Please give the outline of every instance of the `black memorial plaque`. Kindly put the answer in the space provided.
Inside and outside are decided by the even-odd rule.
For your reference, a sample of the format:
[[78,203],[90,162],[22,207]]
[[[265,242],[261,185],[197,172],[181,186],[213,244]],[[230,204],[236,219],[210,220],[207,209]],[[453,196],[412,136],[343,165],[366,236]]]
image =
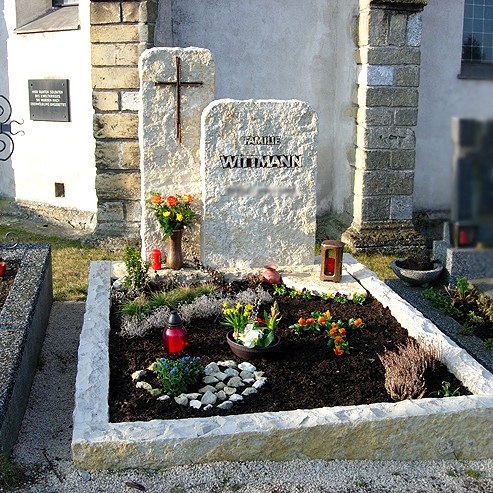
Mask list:
[[69,81],[66,79],[38,79],[38,80],[28,80],[30,115],[30,119],[37,121],[57,121],[66,122],[70,121],[69,100]]

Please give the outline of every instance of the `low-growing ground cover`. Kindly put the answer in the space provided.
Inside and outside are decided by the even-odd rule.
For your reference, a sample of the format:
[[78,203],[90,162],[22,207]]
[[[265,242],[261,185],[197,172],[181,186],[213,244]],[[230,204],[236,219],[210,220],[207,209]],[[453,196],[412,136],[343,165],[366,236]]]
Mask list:
[[432,287],[425,290],[421,296],[438,309],[458,322],[463,326],[463,335],[475,335],[484,341],[486,345],[489,349],[493,349],[493,300],[486,295],[480,293],[470,284],[466,278],[459,278],[455,286],[446,288],[436,287]]
[[[386,349],[391,351],[408,341],[407,331],[400,326],[388,310],[370,295],[361,306],[351,301],[340,303],[333,299],[309,298],[302,295],[276,294],[271,286],[265,284],[260,287],[277,301],[282,318],[276,331],[283,343],[276,356],[254,360],[255,367],[264,373],[267,382],[256,395],[249,396],[228,411],[195,409],[177,405],[172,399],[167,402],[160,401],[141,388],[137,388],[131,377],[132,373],[146,368],[158,358],[168,357],[160,343],[164,323],[142,323],[149,326],[145,337],[122,337],[122,296],[114,297],[112,309],[110,342],[110,419],[114,422],[204,416],[215,414],[235,414],[365,404],[392,401],[385,387],[385,372],[379,357]],[[220,325],[222,317],[217,314],[196,318],[187,324],[189,346],[183,352],[171,357],[175,358],[185,356],[200,357],[203,364],[231,359],[240,362],[231,352],[226,341],[227,328]],[[328,347],[329,338],[325,333],[295,332],[290,327],[302,318],[306,320],[315,312],[328,312],[335,322],[340,320],[347,331],[346,337],[349,347],[345,354],[337,357],[333,347]],[[426,372],[426,396],[443,395],[443,382],[447,382],[450,388],[462,394],[468,393],[443,365],[433,371]],[[230,296],[248,287],[239,283],[222,285],[220,291],[222,296]],[[361,319],[365,328],[350,327],[349,319]]]

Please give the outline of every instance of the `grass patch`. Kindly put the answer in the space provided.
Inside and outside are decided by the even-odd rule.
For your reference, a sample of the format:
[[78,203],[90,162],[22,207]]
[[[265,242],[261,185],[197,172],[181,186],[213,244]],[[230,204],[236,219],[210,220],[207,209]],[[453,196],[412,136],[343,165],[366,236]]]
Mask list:
[[49,243],[52,249],[53,283],[54,301],[85,301],[87,293],[87,279],[90,262],[96,260],[121,260],[124,252],[82,245],[80,240],[75,240],[32,233],[16,228],[0,225],[0,239],[9,231],[15,231],[19,236],[21,243]]
[[465,474],[471,478],[475,480],[479,480],[481,477],[481,473],[478,471],[473,469],[469,469],[469,468],[465,470]]
[[354,254],[353,256],[361,263],[377,274],[377,275],[381,280],[392,279],[396,279],[396,277],[390,266],[390,262],[396,259],[396,256],[383,255],[373,254]]

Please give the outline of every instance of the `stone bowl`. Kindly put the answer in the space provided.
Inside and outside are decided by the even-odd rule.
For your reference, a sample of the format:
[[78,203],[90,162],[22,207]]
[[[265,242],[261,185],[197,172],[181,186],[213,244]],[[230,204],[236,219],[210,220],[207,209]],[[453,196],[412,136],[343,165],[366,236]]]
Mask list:
[[439,261],[433,260],[433,270],[412,270],[403,268],[397,265],[398,262],[405,260],[406,259],[398,259],[391,262],[390,265],[397,277],[407,285],[414,285],[426,287],[440,275],[443,269],[443,265]]

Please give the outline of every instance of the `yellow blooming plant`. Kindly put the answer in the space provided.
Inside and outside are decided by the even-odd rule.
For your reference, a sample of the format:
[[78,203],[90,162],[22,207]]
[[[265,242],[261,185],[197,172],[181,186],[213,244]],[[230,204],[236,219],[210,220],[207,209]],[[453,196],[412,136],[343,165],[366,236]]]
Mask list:
[[196,216],[196,212],[191,205],[194,198],[189,194],[181,195],[171,195],[164,198],[158,193],[151,191],[151,197],[147,202],[150,209],[154,211],[155,216],[164,231],[163,239],[169,238],[174,230],[181,230],[190,225],[194,220]]
[[233,337],[235,341],[249,348],[258,347],[267,347],[274,341],[275,335],[274,333],[278,323],[281,318],[277,302],[272,305],[270,312],[264,311],[264,318],[255,317],[253,305],[249,304],[243,305],[239,303],[235,305],[223,304],[223,309],[224,319],[220,324],[233,328]]

